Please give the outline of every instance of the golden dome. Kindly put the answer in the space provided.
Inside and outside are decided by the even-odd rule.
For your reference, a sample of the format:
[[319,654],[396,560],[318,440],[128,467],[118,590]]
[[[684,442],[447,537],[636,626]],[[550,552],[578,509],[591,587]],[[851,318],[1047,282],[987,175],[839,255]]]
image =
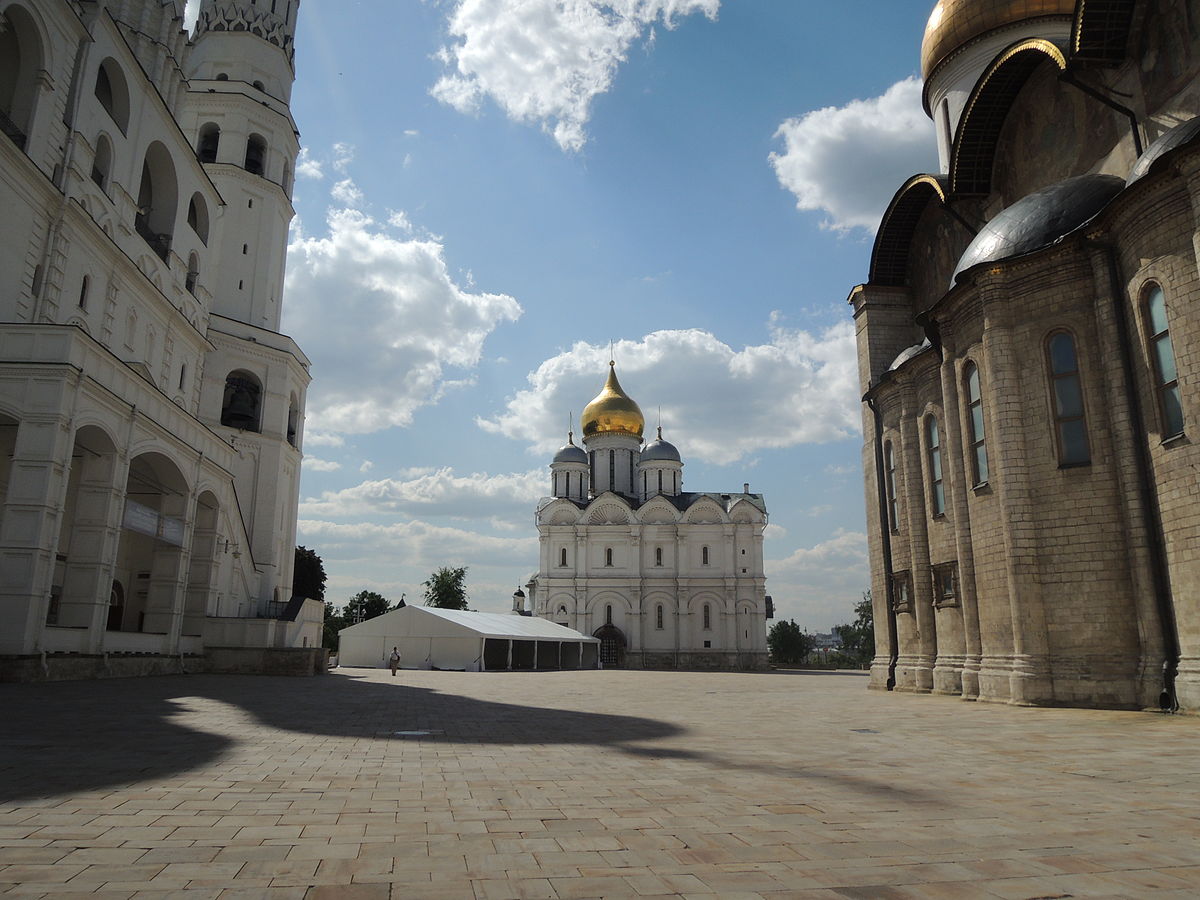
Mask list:
[[644,417],[638,405],[622,389],[615,374],[615,363],[610,360],[610,369],[604,388],[585,408],[581,418],[584,438],[601,433],[626,433],[641,437],[643,433]]
[[928,21],[922,43],[921,58],[922,76],[927,79],[937,65],[957,49],[973,39],[997,28],[1042,16],[1060,15],[1073,16],[1077,0],[939,0]]

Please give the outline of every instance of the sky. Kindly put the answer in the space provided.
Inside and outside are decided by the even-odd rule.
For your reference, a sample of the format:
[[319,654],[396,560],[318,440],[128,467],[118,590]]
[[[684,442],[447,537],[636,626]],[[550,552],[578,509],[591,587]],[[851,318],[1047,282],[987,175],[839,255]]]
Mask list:
[[779,617],[819,632],[853,618],[853,606],[868,587],[859,391],[849,290],[866,279],[874,228],[896,189],[913,173],[937,170],[933,130],[920,105],[919,48],[929,0],[302,0],[292,111],[302,133],[282,324],[312,360],[297,541],[321,555],[328,577],[326,598],[339,605],[363,589],[420,603],[425,580],[437,567],[466,565],[471,608],[501,612],[538,566],[535,504],[549,492],[549,462],[572,421],[602,388],[611,351],[623,386],[684,457],[684,490],[763,493],[770,515],[764,546],[767,586]]

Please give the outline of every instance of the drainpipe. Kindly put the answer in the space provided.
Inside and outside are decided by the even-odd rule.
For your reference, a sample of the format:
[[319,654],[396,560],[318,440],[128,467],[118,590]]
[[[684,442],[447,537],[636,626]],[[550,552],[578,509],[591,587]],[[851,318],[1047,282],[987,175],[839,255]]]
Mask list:
[[889,661],[888,665],[887,690],[892,691],[895,687],[895,674],[898,658],[897,624],[893,593],[892,570],[893,566],[888,515],[888,503],[884,488],[885,482],[882,429],[882,416],[875,404],[874,398],[869,393],[862,398],[874,416],[874,449],[877,484],[878,507],[885,576],[885,600],[887,612],[888,638],[889,646],[888,651]]
[[[1148,448],[1140,436],[1133,441],[1137,476],[1137,485],[1146,513],[1148,542],[1157,611],[1164,642],[1163,687],[1160,696],[1160,708],[1168,713],[1178,711],[1175,683],[1180,652],[1178,629],[1171,593],[1169,573],[1165,550],[1161,515],[1153,485]],[[1140,435],[1148,433],[1134,375],[1134,361],[1131,333],[1116,254],[1111,244],[1089,238],[1088,244],[1105,254],[1109,278],[1111,299],[1119,344],[1125,393],[1129,400],[1133,420]]]
[[1060,80],[1072,85],[1091,97],[1126,116],[1129,120],[1135,149],[1135,158],[1141,156],[1144,148],[1141,139],[1137,115],[1133,110],[1121,104],[1094,88],[1077,79],[1070,70],[1062,72]]

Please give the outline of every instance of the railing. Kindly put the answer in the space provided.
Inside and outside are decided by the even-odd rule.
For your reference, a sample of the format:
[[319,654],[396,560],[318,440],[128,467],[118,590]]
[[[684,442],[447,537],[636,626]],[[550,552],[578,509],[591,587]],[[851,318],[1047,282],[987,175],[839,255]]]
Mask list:
[[146,242],[155,253],[166,263],[171,243],[171,235],[167,234],[156,233],[150,229],[146,217],[139,214],[135,218],[135,230]]
[[4,112],[0,111],[0,129],[22,152],[25,148],[27,136]]

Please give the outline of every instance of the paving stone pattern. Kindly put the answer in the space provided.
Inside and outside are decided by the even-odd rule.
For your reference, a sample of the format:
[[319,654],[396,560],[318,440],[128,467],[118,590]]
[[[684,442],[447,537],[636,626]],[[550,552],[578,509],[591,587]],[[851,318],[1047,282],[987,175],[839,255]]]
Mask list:
[[599,672],[484,674],[345,670],[312,679],[204,675],[0,687],[0,894],[12,898],[88,893],[109,897],[423,898],[798,897],[1189,897],[1200,893],[1200,719],[1144,713],[1016,708],[941,697],[870,693],[860,674]]

